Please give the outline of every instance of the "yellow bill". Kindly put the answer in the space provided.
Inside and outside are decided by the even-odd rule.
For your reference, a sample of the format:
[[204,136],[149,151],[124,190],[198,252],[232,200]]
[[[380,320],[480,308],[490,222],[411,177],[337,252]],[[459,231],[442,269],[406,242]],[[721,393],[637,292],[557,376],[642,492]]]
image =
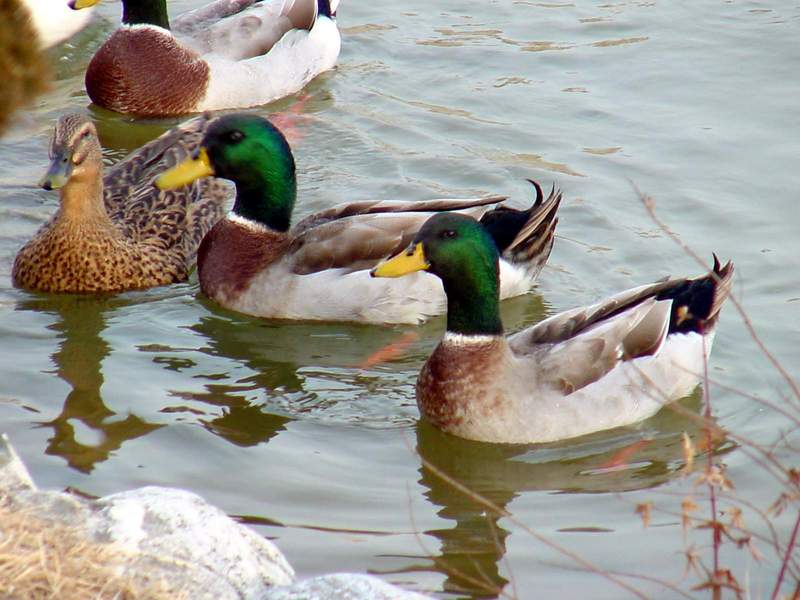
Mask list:
[[193,159],[188,159],[161,174],[156,180],[155,185],[162,190],[170,190],[190,183],[202,177],[210,176],[214,175],[214,171],[205,148],[201,148],[197,158]]
[[75,10],[78,10],[91,7],[97,4],[101,0],[72,0],[69,4],[70,7]]
[[425,257],[422,243],[418,242],[414,247],[412,253],[407,250],[400,253],[391,258],[384,261],[371,270],[372,277],[399,277],[414,272],[428,269],[430,265]]

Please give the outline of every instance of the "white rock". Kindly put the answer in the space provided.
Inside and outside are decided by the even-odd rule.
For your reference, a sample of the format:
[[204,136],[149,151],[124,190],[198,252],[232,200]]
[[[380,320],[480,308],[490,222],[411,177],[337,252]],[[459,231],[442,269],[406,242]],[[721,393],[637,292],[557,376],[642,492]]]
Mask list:
[[404,590],[373,576],[358,574],[340,573],[316,577],[298,582],[290,586],[271,588],[262,600],[431,600],[428,596]]

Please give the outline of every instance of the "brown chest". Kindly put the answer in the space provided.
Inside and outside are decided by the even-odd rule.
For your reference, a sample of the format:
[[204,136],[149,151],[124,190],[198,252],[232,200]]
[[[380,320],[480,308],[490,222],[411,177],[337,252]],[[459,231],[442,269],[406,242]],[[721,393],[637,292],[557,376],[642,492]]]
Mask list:
[[288,247],[288,235],[255,226],[250,226],[225,219],[216,224],[205,237],[199,246],[197,259],[199,279],[202,291],[208,296],[215,299],[225,298],[232,299],[247,290],[253,278],[276,261]]
[[502,384],[505,367],[502,341],[489,341],[485,343],[458,344],[442,342],[424,365],[419,375],[416,389],[418,406],[423,416],[442,429],[452,431],[467,427],[471,421],[487,417],[498,410],[505,400],[505,391]]
[[198,55],[180,45],[168,32],[152,27],[124,28],[114,33],[96,53],[88,66],[85,79],[87,93],[95,104],[119,112],[145,116],[179,115],[193,112],[205,96],[209,79],[209,67]]
[[185,266],[165,255],[158,248],[147,246],[137,246],[117,237],[111,232],[94,231],[91,235],[46,228],[21,249],[15,260],[12,276],[15,285],[26,289],[49,292],[91,293],[96,292],[112,292],[157,286],[187,279],[188,272]]

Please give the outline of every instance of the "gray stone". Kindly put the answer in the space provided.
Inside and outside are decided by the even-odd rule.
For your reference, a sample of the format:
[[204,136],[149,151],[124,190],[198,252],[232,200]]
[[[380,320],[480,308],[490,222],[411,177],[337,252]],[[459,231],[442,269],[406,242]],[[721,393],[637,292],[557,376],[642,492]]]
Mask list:
[[341,573],[316,577],[295,583],[289,586],[272,588],[263,596],[263,600],[415,600],[430,600],[428,596],[404,590],[373,576],[358,574]]
[[101,543],[113,543],[118,550],[118,564],[108,565],[143,586],[167,584],[179,596],[198,599],[233,600],[425,600],[426,596],[403,590],[372,576],[355,574],[334,574],[317,577],[294,583],[294,571],[277,547],[248,528],[233,521],[222,511],[191,492],[164,487],[146,487],[107,496],[94,501],[62,492],[38,490],[24,465],[5,436],[0,437],[0,499],[13,509],[28,512],[39,519],[83,531],[89,539]]
[[203,584],[203,589],[220,578],[228,580],[242,598],[256,598],[271,586],[290,584],[294,578],[294,572],[282,554],[273,543],[231,519],[221,510],[207,503],[198,495],[184,490],[159,487],[145,487],[104,497],[94,503],[98,510],[92,524],[96,539],[115,542],[132,553],[164,559],[177,565],[190,564],[198,577],[211,580]]

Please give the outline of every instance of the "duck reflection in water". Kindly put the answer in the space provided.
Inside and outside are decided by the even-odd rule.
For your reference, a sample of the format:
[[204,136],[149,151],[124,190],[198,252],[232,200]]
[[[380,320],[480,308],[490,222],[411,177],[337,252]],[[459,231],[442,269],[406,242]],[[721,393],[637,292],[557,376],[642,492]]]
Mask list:
[[[63,457],[72,468],[85,473],[91,472],[96,464],[106,460],[127,441],[141,437],[163,426],[162,424],[150,423],[134,414],[129,414],[122,419],[104,403],[101,391],[104,381],[101,365],[110,352],[109,344],[103,339],[102,334],[106,327],[106,313],[114,309],[109,298],[85,296],[50,296],[24,302],[19,305],[19,310],[31,310],[54,314],[58,320],[48,327],[59,333],[60,342],[57,350],[52,356],[57,375],[71,387],[59,415],[51,421],[38,423],[42,427],[53,427],[54,435],[49,440],[45,453]],[[76,422],[80,423],[97,435],[96,443],[81,442],[76,434]]]
[[[438,539],[439,547],[435,554],[414,557],[416,564],[399,572],[438,571],[445,576],[441,592],[481,597],[495,597],[508,590],[510,575],[503,562],[510,533],[501,515],[478,499],[462,493],[440,475],[446,475],[493,504],[496,508],[513,514],[512,500],[524,492],[572,493],[576,494],[622,492],[657,487],[678,474],[685,467],[681,435],[686,431],[698,448],[702,448],[705,437],[698,420],[681,414],[682,410],[698,415],[702,400],[699,388],[693,395],[679,402],[677,411],[667,409],[636,427],[622,428],[564,442],[541,445],[512,445],[475,442],[446,434],[421,419],[417,426],[417,451],[421,459],[419,482],[427,489],[425,496],[438,510],[438,517],[455,525],[425,531],[420,542],[427,552],[435,547],[426,536]],[[728,452],[734,445],[726,440],[719,440],[714,453]],[[418,563],[433,559],[433,567],[424,567]],[[530,535],[517,529],[513,535]]]

